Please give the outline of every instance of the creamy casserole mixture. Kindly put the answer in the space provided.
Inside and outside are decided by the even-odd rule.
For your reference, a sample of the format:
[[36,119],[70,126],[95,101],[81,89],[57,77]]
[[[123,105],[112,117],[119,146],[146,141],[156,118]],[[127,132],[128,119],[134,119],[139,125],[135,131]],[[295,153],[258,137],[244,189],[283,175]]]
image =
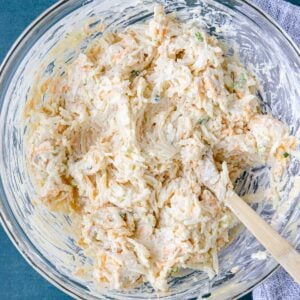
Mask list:
[[[81,224],[78,243],[93,260],[93,279],[101,286],[114,289],[127,289],[147,281],[157,290],[164,291],[168,289],[167,279],[182,268],[204,270],[211,276],[218,272],[218,251],[229,242],[229,230],[238,223],[232,214],[201,179],[205,176],[225,189],[248,167],[264,164],[272,166],[274,174],[281,174],[289,161],[290,151],[295,148],[295,138],[290,136],[285,125],[271,116],[261,114],[257,93],[257,82],[238,60],[224,55],[224,51],[217,40],[192,24],[179,22],[174,15],[166,15],[162,6],[156,6],[154,18],[147,23],[134,25],[121,32],[105,34],[95,40],[91,46],[74,61],[67,66],[64,76],[54,76],[39,86],[26,109],[29,127],[26,145],[28,165],[40,202],[52,209],[63,211],[71,216],[79,217]],[[205,157],[211,157],[220,174],[204,166]]]

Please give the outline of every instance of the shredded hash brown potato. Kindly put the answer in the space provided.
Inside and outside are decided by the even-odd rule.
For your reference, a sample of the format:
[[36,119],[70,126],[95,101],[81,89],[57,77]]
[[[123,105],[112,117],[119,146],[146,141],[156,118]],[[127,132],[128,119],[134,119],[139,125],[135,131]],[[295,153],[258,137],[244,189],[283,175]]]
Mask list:
[[[288,162],[290,150],[295,148],[295,138],[290,136],[285,125],[271,116],[261,114],[257,95],[257,83],[253,76],[235,59],[227,57],[216,39],[194,25],[181,23],[172,15],[166,16],[163,7],[156,6],[154,18],[147,23],[134,25],[121,32],[104,34],[73,62],[69,64],[64,75],[53,77],[39,86],[31,104],[27,107],[29,130],[27,138],[27,159],[31,174],[40,202],[55,210],[59,210],[81,218],[81,231],[78,243],[93,260],[93,278],[100,286],[112,289],[127,289],[148,281],[158,291],[168,291],[167,279],[183,267],[206,271],[210,277],[218,272],[218,251],[229,242],[229,232],[238,222],[220,199],[200,180],[204,176],[225,189],[248,167],[263,164],[271,165],[275,173],[281,174]],[[204,156],[210,156],[221,175],[215,174],[213,169],[204,167]]]

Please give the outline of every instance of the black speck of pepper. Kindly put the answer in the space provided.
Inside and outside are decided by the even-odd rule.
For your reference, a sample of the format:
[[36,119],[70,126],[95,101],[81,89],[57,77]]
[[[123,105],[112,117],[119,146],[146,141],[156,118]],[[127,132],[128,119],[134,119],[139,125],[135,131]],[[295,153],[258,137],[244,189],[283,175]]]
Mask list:
[[153,100],[155,103],[159,103],[160,101],[160,96],[158,95],[156,95]]

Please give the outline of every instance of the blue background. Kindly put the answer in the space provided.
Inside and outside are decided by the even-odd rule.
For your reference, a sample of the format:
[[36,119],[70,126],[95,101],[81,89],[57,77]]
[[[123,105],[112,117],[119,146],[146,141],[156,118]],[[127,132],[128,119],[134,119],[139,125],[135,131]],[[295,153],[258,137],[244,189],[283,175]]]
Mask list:
[[[49,283],[30,267],[14,247],[6,235],[0,225],[0,280],[1,284],[0,289],[0,300],[14,300],[18,299],[27,300],[63,300],[71,298],[60,291]],[[25,28],[28,25],[41,13],[47,8],[56,2],[55,0],[0,0],[0,63],[12,44]],[[300,0],[292,0],[291,3],[300,4]],[[251,299],[251,296],[247,296],[242,300]]]

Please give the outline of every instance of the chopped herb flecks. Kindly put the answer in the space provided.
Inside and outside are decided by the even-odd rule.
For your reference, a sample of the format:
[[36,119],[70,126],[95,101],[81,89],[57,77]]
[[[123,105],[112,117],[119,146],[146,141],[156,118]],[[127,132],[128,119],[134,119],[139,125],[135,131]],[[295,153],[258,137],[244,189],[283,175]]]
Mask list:
[[172,275],[178,273],[179,269],[177,266],[175,266],[171,268],[170,274]]
[[119,214],[122,219],[125,219],[126,215],[126,213],[122,212],[119,213]]
[[130,155],[133,151],[132,148],[127,148],[125,155],[126,153],[126,155]]
[[204,40],[202,34],[200,32],[196,32],[195,35],[198,41],[203,42]]
[[137,70],[132,70],[131,72],[131,76],[134,77],[135,77],[139,76],[141,72]]
[[260,146],[259,148],[258,146],[258,153],[260,154],[264,154],[264,153],[266,149],[264,146]]
[[203,124],[207,123],[208,119],[209,118],[201,118],[196,122],[200,125],[204,125]]
[[285,152],[283,155],[284,159],[285,158],[289,157],[289,153]]
[[71,184],[73,187],[77,187],[77,183],[73,180],[71,180]]
[[66,164],[62,164],[60,170],[61,172],[65,172],[67,169],[67,165]]
[[238,88],[242,88],[247,81],[247,78],[245,74],[243,73],[242,73],[237,81],[233,82],[232,87],[232,89]]

